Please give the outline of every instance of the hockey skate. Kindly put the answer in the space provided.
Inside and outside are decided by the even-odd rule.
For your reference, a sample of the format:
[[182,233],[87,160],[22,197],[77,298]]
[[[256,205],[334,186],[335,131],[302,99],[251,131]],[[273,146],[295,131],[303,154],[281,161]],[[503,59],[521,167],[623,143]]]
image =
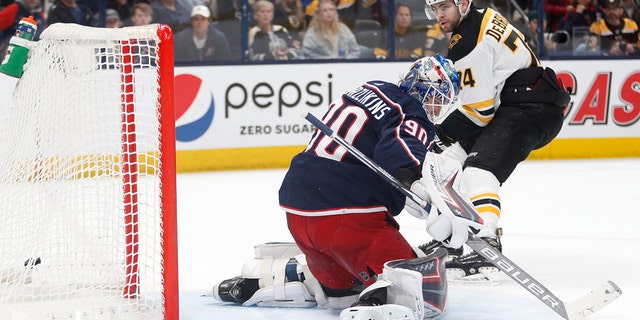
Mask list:
[[213,298],[218,301],[223,302],[232,302],[241,304],[250,299],[259,289],[259,279],[248,279],[238,276],[233,278],[225,280],[217,284],[213,288]]
[[419,249],[427,255],[428,255],[435,251],[436,249],[441,247],[446,249],[448,253],[446,260],[446,261],[450,261],[454,258],[461,256],[463,253],[463,248],[457,248],[457,249],[445,247],[440,241],[432,240],[429,242],[418,246],[418,250]]
[[[450,283],[478,283],[499,284],[499,280],[497,277],[499,269],[480,255],[473,251],[463,255],[464,249],[463,247],[455,249],[446,247],[439,241],[433,240],[417,247],[428,255],[440,246],[448,250],[448,256],[446,261],[447,278]],[[492,246],[501,252],[502,246],[500,238],[502,235],[502,228],[497,228],[497,237],[481,237]]]
[[[500,283],[498,275],[500,270],[490,262],[475,251],[472,251],[464,255],[456,257],[446,263],[447,276],[450,283],[483,283],[495,285]],[[496,237],[480,237],[499,251],[502,252],[501,235],[502,237],[502,229],[498,228],[496,232]]]

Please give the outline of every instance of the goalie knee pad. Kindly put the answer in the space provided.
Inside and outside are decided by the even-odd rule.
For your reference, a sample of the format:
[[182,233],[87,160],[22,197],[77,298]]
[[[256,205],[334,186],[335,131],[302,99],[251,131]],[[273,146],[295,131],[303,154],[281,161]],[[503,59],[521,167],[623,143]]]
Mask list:
[[412,309],[416,314],[416,319],[431,318],[438,316],[444,311],[447,295],[447,285],[445,265],[447,254],[447,250],[443,248],[439,248],[429,256],[410,259],[389,261],[385,265],[383,271],[383,277],[394,284],[388,287],[388,303],[402,305]]
[[[378,302],[373,304],[394,305],[400,306],[412,310],[413,316],[409,319],[422,319],[438,317],[444,310],[447,296],[447,284],[445,266],[447,250],[441,247],[437,249],[430,255],[411,259],[395,260],[385,263],[382,274],[378,277],[378,281],[365,289],[360,296],[359,302],[372,307],[367,309],[362,306],[352,307],[342,312],[359,320],[359,315],[355,317],[356,311],[368,312],[382,306],[372,306],[366,301],[369,296],[382,289],[386,289],[386,301]],[[403,308],[399,308],[394,310],[398,314],[402,314]],[[375,317],[371,319],[396,319],[394,318],[380,318]]]
[[241,274],[243,278],[260,279],[261,287],[266,287],[287,282],[300,281],[304,281],[304,276],[302,271],[297,263],[296,256],[302,255],[302,253],[295,243],[282,243],[275,242],[271,243],[266,243],[255,246],[255,258],[245,262],[242,268]]
[[388,303],[388,287],[393,286],[393,283],[380,276],[376,282],[365,289],[360,295],[357,302],[350,307],[341,311],[339,320],[416,320],[417,313],[414,310],[403,305]]

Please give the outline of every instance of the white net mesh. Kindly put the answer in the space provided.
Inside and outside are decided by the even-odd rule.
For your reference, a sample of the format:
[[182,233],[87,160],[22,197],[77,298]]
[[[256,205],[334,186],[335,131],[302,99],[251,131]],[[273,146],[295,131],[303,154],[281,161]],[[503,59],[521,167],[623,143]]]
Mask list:
[[157,25],[114,30],[55,24],[46,29],[37,45],[31,49],[24,74],[17,84],[10,105],[0,113],[0,319],[81,319],[161,318],[163,308],[161,172],[160,149],[162,141],[159,107],[159,68]]

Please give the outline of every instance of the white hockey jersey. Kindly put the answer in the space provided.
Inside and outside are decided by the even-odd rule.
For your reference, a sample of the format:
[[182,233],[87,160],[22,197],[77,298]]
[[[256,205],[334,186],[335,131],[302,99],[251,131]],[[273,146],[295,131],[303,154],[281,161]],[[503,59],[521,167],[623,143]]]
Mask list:
[[461,89],[459,99],[462,103],[459,110],[476,125],[482,127],[486,126],[492,119],[500,103],[500,93],[507,78],[514,72],[520,69],[541,65],[534,53],[525,42],[523,34],[508,22],[506,18],[490,8],[482,9],[472,7],[469,13],[453,31],[450,39],[448,56],[454,63],[456,69],[460,75]]

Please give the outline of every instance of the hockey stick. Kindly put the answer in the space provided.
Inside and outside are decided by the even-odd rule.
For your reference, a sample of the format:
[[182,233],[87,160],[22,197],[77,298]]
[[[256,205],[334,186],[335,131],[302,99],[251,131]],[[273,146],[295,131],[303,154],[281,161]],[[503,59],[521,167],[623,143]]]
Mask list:
[[[543,285],[496,249],[470,231],[466,244],[482,256],[562,317],[568,320],[582,319],[594,313],[610,303],[620,296],[622,291],[614,282],[608,281],[582,297],[572,302],[565,302],[560,299]],[[322,132],[347,150],[354,156],[392,185],[404,195],[423,208],[427,205],[424,200],[401,183],[394,177],[344,139],[338,135],[324,123],[310,113],[306,112],[301,115]],[[429,190],[431,199],[439,210],[450,212],[462,218],[474,221],[481,221],[476,211],[472,206],[466,205],[466,201],[457,201],[464,199],[450,183],[443,186],[436,175],[439,169],[435,163],[429,163],[432,176],[436,190]]]

